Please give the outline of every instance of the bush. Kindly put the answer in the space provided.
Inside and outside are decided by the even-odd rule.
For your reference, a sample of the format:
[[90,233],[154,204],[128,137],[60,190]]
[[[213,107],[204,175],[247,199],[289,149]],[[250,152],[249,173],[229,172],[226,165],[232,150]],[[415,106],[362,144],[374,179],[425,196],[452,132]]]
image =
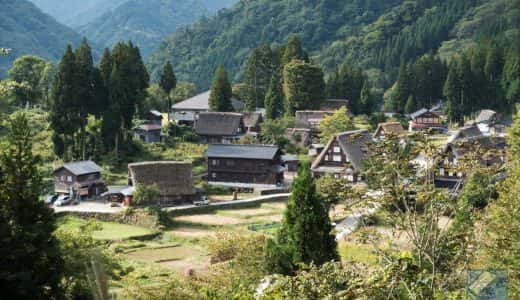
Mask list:
[[143,205],[150,204],[155,201],[157,201],[160,196],[160,192],[158,186],[155,184],[148,186],[141,185],[137,185],[136,188],[135,192],[133,196],[133,201],[138,205]]

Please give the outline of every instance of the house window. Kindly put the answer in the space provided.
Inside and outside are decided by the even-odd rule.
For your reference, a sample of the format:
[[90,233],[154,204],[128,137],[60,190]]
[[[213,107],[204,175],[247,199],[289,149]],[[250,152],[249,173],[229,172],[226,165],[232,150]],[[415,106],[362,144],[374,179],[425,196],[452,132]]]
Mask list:
[[333,148],[334,153],[340,153],[341,152],[340,147],[336,146]]
[[226,165],[229,166],[234,166],[235,165],[235,161],[231,160],[227,160],[229,161],[226,161]]
[[462,172],[458,172],[457,175],[460,179],[461,178],[463,177],[463,173]]
[[354,180],[354,176],[352,175],[348,175],[347,178],[348,181],[353,182]]
[[67,182],[72,182],[72,177],[71,176],[67,176]]
[[445,175],[445,171],[444,168],[440,168],[439,172],[440,176],[444,176]]
[[325,157],[326,162],[327,161],[329,160],[329,156],[327,154]]
[[448,174],[451,178],[453,176],[453,172],[449,171],[451,172],[448,172]]
[[61,181],[65,181],[65,176],[63,175],[60,177]]
[[212,178],[216,178],[217,176],[217,174],[216,173],[212,173]]
[[341,162],[341,155],[333,155],[333,161],[336,162]]
[[219,161],[215,159],[214,160],[213,158],[212,163],[213,166],[217,166],[219,163]]

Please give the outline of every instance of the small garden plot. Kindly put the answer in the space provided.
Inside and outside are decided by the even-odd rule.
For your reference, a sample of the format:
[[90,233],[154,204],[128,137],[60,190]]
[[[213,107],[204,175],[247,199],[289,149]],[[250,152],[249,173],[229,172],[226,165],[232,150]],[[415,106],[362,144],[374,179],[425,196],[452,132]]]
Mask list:
[[[92,235],[94,239],[101,240],[120,240],[133,239],[140,238],[152,235],[155,233],[153,230],[146,228],[137,226],[122,224],[113,222],[109,222],[95,221],[100,225],[102,229],[94,231]],[[78,217],[67,216],[58,220],[58,227],[66,229],[80,229],[80,227],[85,225],[88,222]]]
[[244,223],[245,221],[241,219],[237,218],[223,216],[215,214],[203,214],[199,215],[180,216],[174,218],[174,222],[192,223],[193,224],[220,226],[231,225],[236,225]]

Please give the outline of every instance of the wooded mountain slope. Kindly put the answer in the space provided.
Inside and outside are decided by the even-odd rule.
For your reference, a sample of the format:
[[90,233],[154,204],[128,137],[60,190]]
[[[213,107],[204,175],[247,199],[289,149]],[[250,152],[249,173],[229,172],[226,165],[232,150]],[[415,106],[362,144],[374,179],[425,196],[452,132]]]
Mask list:
[[[518,31],[519,0],[396,0],[384,1],[336,0],[262,0],[256,1],[242,0],[230,9],[222,11],[212,18],[204,19],[192,26],[179,30],[167,38],[149,60],[148,65],[152,78],[156,78],[164,62],[171,59],[177,75],[182,79],[196,82],[199,89],[207,88],[214,70],[218,64],[222,63],[235,80],[241,79],[247,56],[252,48],[265,44],[275,45],[285,42],[291,34],[296,34],[302,39],[305,49],[309,51],[314,61],[330,70],[345,61],[365,68],[377,68],[394,77],[401,59],[408,61],[429,52],[435,52],[442,46],[444,53],[453,53],[475,39],[494,36],[499,32],[510,35]],[[395,78],[385,80],[388,84]]]
[[69,28],[63,25],[59,24],[56,20],[44,13],[33,4],[25,0],[0,0],[0,42],[0,47],[12,48],[12,53],[8,56],[0,56],[0,77],[5,76],[7,70],[15,59],[20,56],[26,54],[31,54],[39,56],[46,59],[54,60],[58,60],[61,56],[68,43],[79,44],[81,39],[79,35]]
[[74,28],[84,25],[94,20],[107,12],[117,7],[128,0],[29,0],[38,6],[42,11],[52,16],[61,23]]
[[167,35],[172,33],[180,26],[195,23],[201,16],[211,14],[217,10],[231,4],[237,0],[219,0],[221,1],[209,0],[129,0],[116,8],[107,12],[86,25],[79,28],[80,32],[94,42],[105,47],[113,47],[117,42],[131,40],[134,44],[138,45],[144,57],[148,56],[159,44]]

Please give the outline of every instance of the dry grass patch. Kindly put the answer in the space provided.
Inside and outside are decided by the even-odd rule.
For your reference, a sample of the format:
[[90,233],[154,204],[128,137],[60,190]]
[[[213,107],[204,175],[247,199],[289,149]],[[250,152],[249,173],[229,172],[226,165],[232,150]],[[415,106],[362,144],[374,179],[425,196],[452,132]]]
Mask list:
[[215,225],[219,226],[228,225],[236,225],[244,223],[244,220],[237,218],[230,217],[213,214],[203,214],[199,215],[194,215],[174,217],[174,221],[186,222],[195,224],[208,225]]
[[208,230],[191,227],[189,227],[181,226],[167,231],[167,233],[172,235],[174,236],[178,236],[184,238],[196,238],[211,237],[215,236],[215,231],[213,230]]

